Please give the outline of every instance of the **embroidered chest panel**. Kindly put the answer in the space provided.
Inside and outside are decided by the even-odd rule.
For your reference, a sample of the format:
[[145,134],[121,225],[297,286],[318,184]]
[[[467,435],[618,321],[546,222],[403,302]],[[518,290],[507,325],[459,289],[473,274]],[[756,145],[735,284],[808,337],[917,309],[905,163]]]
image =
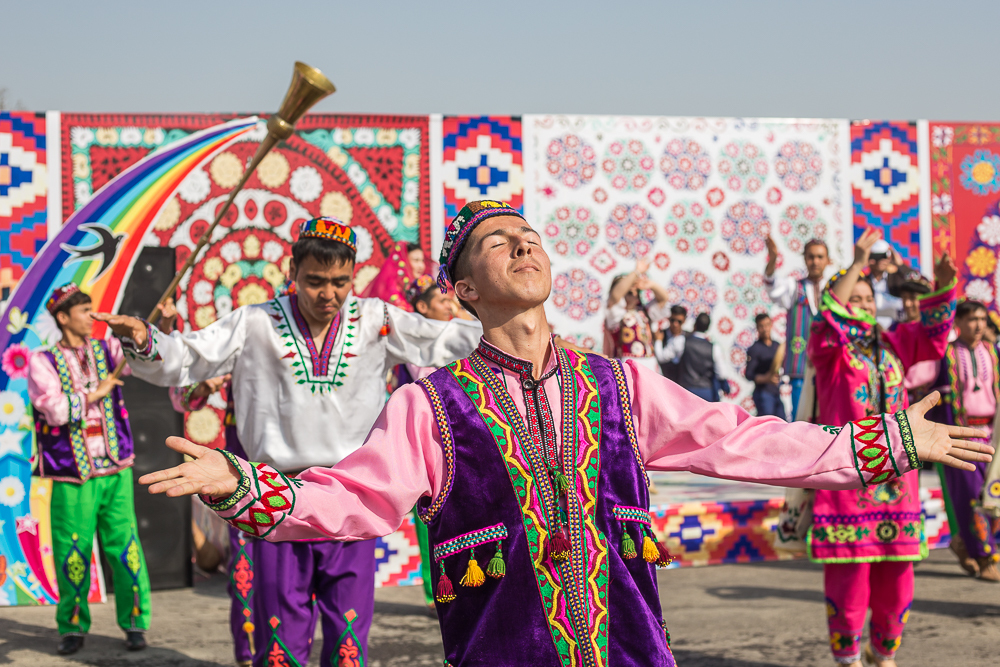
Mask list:
[[[288,366],[295,379],[296,384],[306,386],[313,393],[328,393],[342,387],[350,371],[351,359],[357,356],[353,350],[360,336],[361,314],[358,300],[352,297],[346,307],[339,312],[331,324],[321,349],[317,348],[312,338],[308,324],[297,307],[293,296],[286,305],[276,298],[270,302],[269,314],[280,341],[281,358]],[[337,340],[342,328],[342,342],[337,350]],[[296,329],[301,337],[295,335]]]
[[[66,356],[59,347],[54,347],[51,351],[63,393],[67,395],[71,405],[71,418],[68,424],[69,437],[75,464],[81,480],[87,480],[93,472],[94,466],[85,439],[86,416],[83,412],[85,406],[75,404],[80,400],[74,386],[72,376]],[[114,410],[113,392],[105,396],[100,403],[102,419],[108,457],[115,463],[119,462],[119,437]],[[89,353],[92,357],[99,382],[105,380],[109,374],[108,360],[103,347],[97,339],[91,339]],[[73,415],[78,412],[80,419],[74,419]]]

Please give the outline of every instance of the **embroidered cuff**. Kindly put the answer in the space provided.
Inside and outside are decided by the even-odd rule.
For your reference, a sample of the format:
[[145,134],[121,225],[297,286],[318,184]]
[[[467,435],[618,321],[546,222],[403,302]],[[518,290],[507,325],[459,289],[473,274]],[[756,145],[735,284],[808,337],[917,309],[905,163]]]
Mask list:
[[919,301],[921,322],[926,331],[927,335],[932,337],[944,335],[951,331],[953,325],[954,313],[957,304],[956,281],[952,281],[952,283],[934,292],[923,296]]
[[145,344],[141,349],[137,346],[134,340],[128,337],[119,337],[122,344],[123,352],[133,359],[137,359],[145,361],[154,361],[159,357],[156,353],[155,335],[156,329],[143,319],[146,330],[146,340]]
[[240,474],[240,478],[236,492],[225,498],[214,498],[209,496],[201,495],[202,500],[208,508],[220,514],[228,513],[238,506],[250,492],[251,488],[250,477],[244,468],[244,464],[249,464],[233,454],[224,450],[219,450]]
[[196,411],[204,407],[207,403],[207,397],[194,397],[194,393],[200,385],[200,383],[195,383],[184,388],[181,394],[181,398],[180,402],[183,408],[188,411]]
[[86,403],[86,399],[85,395],[77,393],[68,394],[69,412],[69,424],[80,422],[83,420]]
[[297,479],[290,479],[267,464],[246,462],[227,451],[220,450],[233,466],[240,470],[241,478],[236,492],[229,497],[221,500],[203,497],[203,501],[221,517],[240,530],[258,538],[264,538],[271,532],[293,511],[295,502],[294,487],[303,483]]
[[855,467],[863,487],[883,483],[903,475],[896,463],[891,440],[893,434],[899,437],[899,433],[887,423],[886,415],[877,415],[848,423]]
[[906,454],[910,468],[914,470],[920,469],[921,462],[918,456],[911,428],[906,413],[902,410],[895,413],[894,417],[899,429],[902,446]]

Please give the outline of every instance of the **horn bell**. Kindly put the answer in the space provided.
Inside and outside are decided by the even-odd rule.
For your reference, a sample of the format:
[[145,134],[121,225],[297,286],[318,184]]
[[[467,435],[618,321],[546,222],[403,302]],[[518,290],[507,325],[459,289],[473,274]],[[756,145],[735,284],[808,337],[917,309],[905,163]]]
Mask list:
[[296,122],[313,106],[320,100],[335,92],[335,86],[321,71],[297,60],[294,67],[293,77],[279,110],[268,122],[268,131],[281,141],[291,136]]

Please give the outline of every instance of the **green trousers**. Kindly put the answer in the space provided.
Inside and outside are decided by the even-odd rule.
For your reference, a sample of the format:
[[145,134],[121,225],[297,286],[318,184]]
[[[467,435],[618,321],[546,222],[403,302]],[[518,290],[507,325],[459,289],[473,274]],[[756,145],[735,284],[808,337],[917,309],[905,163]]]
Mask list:
[[421,569],[426,605],[433,605],[435,601],[432,584],[432,578],[431,559],[429,549],[429,541],[427,527],[421,520],[418,515],[416,508],[414,508],[413,512],[416,534],[420,551],[421,563]]
[[143,552],[138,538],[133,496],[133,476],[131,468],[113,474],[92,478],[82,484],[54,481],[51,502],[51,524],[54,556],[59,594],[56,616],[59,634],[85,634],[90,630],[91,618],[87,598],[90,587],[90,558],[95,531],[97,530],[112,573],[118,624],[127,631],[148,629],[150,617],[150,583]]

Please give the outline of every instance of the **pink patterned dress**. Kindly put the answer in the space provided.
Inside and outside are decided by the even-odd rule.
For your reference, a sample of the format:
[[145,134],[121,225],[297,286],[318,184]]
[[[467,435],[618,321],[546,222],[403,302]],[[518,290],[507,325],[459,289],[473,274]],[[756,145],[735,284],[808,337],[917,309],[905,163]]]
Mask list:
[[[861,462],[857,473],[868,483],[864,489],[838,491],[820,490],[816,493],[813,525],[808,537],[808,554],[813,561],[829,563],[921,560],[927,552],[918,493],[918,471],[909,472],[895,482],[881,483],[891,478],[892,459],[864,446],[866,435],[860,427],[854,437]],[[824,293],[819,316],[814,320],[807,352],[816,369],[819,416],[823,424],[841,424],[879,414],[882,384],[879,380],[872,344],[873,319],[841,302],[827,289]],[[891,413],[908,408],[909,402],[904,383],[907,371],[918,362],[942,359],[953,323],[956,290],[951,286],[925,296],[921,301],[921,320],[899,324],[892,332],[880,332],[881,363],[884,368],[885,412]]]

